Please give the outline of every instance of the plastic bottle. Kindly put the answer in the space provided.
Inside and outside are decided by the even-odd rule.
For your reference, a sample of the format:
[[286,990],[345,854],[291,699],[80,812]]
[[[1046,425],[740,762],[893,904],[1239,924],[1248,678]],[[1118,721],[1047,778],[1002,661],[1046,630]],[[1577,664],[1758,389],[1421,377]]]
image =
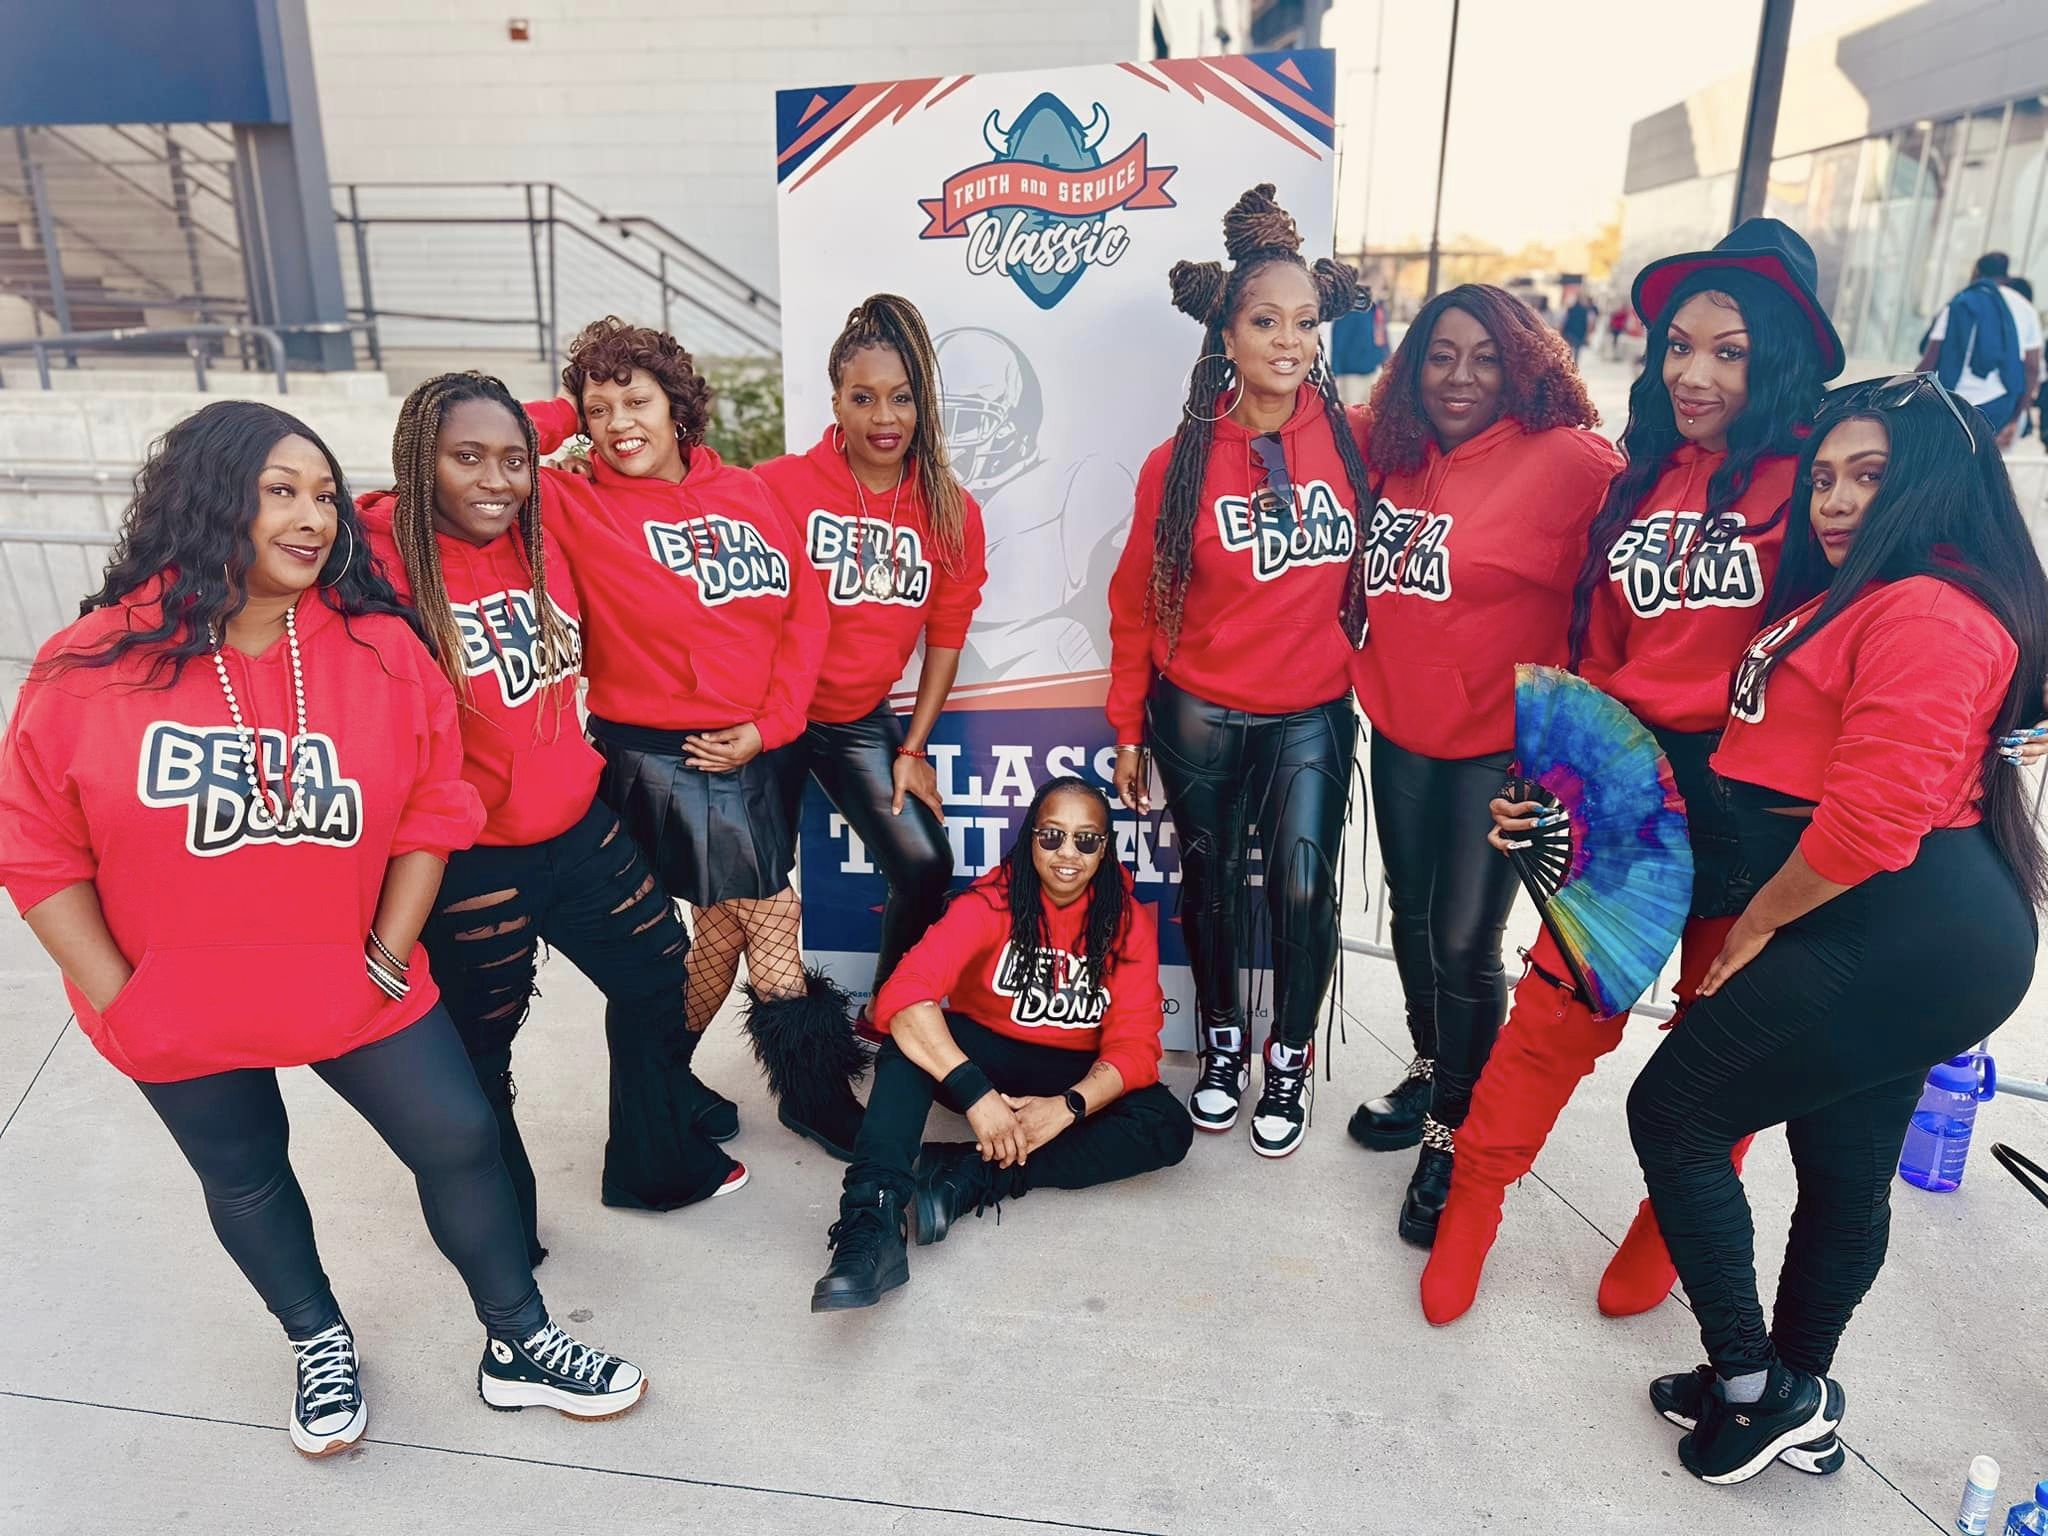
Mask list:
[[2044,1536],[2048,1531],[2048,1479],[2036,1485],[2034,1498],[2015,1505],[2009,1510],[2003,1536]]
[[1984,1454],[1972,1459],[1954,1526],[1964,1536],[1985,1536],[1989,1526],[1994,1498],[2001,1470],[1996,1460]]
[[1972,1051],[1938,1064],[1929,1072],[1921,1098],[1912,1116],[1900,1158],[1899,1177],[1917,1187],[1936,1192],[1954,1191],[1962,1180],[1978,1104],[1992,1096],[1997,1082],[1992,1058],[1980,1051]]

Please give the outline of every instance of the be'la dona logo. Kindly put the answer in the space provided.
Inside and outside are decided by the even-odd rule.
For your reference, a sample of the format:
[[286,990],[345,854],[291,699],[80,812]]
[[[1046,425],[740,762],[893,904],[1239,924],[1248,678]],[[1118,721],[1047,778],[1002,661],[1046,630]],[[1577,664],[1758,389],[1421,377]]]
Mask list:
[[1164,187],[1179,167],[1149,164],[1147,136],[1140,134],[1122,151],[1106,159],[1101,150],[1110,126],[1107,110],[1096,102],[1085,125],[1058,96],[1042,92],[1005,126],[996,110],[983,123],[983,136],[994,157],[949,176],[939,197],[918,200],[928,219],[920,239],[965,239],[967,269],[977,275],[1005,274],[1042,310],[1056,306],[1091,265],[1114,265],[1129,246],[1129,230],[1118,214],[1177,206]]

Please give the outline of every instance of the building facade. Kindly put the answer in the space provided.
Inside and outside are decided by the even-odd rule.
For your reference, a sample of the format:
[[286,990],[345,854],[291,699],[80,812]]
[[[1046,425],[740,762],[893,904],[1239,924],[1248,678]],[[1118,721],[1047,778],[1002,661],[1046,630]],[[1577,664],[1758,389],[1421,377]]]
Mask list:
[[[1919,0],[1863,25],[1796,46],[1788,60],[1765,211],[1797,227],[1815,246],[1821,293],[1853,358],[1874,367],[1916,360],[1927,325],[1986,250],[2008,251],[2015,276],[2032,274],[2048,301],[2048,5],[2038,0]],[[1748,86],[1745,78],[1726,81],[1633,125],[1624,200],[1621,281],[1661,254],[1709,245],[1729,228]]]

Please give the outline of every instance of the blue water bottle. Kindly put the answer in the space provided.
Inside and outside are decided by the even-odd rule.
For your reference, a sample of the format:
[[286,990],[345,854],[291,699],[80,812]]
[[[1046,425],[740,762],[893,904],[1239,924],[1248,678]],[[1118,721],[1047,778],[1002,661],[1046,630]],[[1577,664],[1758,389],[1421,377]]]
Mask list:
[[1900,1159],[1899,1176],[1916,1187],[1935,1192],[1954,1191],[1962,1180],[1978,1104],[1994,1095],[1997,1074],[1991,1057],[1978,1049],[1937,1064],[1928,1075],[1922,1096],[1912,1116]]
[[2048,1480],[2037,1485],[2033,1499],[2014,1505],[2009,1512],[2004,1529],[2004,1536],[2048,1536]]

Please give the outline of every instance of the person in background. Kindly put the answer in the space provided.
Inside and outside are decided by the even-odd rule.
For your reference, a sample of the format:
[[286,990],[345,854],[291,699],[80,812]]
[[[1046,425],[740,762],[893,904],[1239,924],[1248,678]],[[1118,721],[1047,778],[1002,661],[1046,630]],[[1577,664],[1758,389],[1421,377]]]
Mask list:
[[1590,337],[1594,318],[1599,312],[1582,287],[1577,293],[1561,319],[1560,332],[1569,348],[1574,369],[1578,366],[1581,355]]
[[1370,297],[1370,290],[1361,290],[1362,307],[1356,306],[1339,317],[1331,327],[1330,370],[1335,377],[1341,401],[1348,406],[1363,406],[1370,392],[1373,379],[1389,355],[1386,309],[1384,302]]
[[1983,413],[1994,429],[1998,447],[2008,448],[2017,440],[2020,414],[2042,382],[2043,330],[2035,307],[2009,285],[2009,256],[1997,251],[1984,253],[1976,263],[1972,282],[1952,298],[1935,317],[1924,342],[1920,370],[1933,373],[1945,387]]
[[[1765,621],[1736,669],[1728,726],[1712,763],[1725,784],[1747,865],[1761,877],[1680,1027],[1667,1035],[1628,1095],[1629,1128],[1663,1233],[1697,1319],[1708,1363],[1652,1382],[1652,1407],[1691,1430],[1677,1444],[1680,1464],[1711,1484],[1741,1483],[1784,1454],[1835,1434],[1846,1400],[1829,1373],[1844,1330],[1886,1259],[1892,1179],[1927,1071],[1993,1032],[2021,1002],[2033,976],[2048,875],[2030,788],[1992,745],[2036,714],[2048,665],[2048,582],[1983,416],[1921,375],[1837,390],[1821,413],[1797,467],[1798,509]],[[1754,1223],[1729,1154],[1742,1139],[1782,1123],[1799,1187],[1768,1329],[1756,1289]]]
[[604,761],[582,735],[574,698],[582,659],[582,612],[570,566],[545,526],[532,425],[502,382],[481,374],[456,372],[428,380],[406,397],[393,437],[394,490],[362,496],[358,504],[372,555],[431,636],[460,704],[464,776],[483,800],[488,817],[475,847],[453,853],[424,931],[437,983],[498,1119],[501,1150],[518,1194],[533,1262],[540,1263],[535,1176],[513,1112],[512,1044],[529,1014],[543,943],[558,949],[604,992],[612,1091],[601,1195],[607,1205],[666,1210],[738,1189],[748,1175],[701,1134],[722,1103],[693,1079],[683,1003],[689,941],[674,905],[597,789]]
[[282,1326],[296,1364],[289,1440],[305,1456],[330,1456],[360,1442],[368,1423],[357,1342],[322,1269],[307,1201],[292,1168],[277,1069],[306,1065],[361,1115],[411,1171],[434,1244],[462,1276],[487,1337],[475,1382],[490,1407],[549,1406],[576,1418],[609,1418],[636,1405],[648,1384],[636,1366],[575,1341],[552,1322],[533,1277],[518,1204],[500,1156],[496,1124],[417,942],[451,851],[469,846],[485,819],[476,791],[462,779],[455,697],[388,582],[376,571],[332,453],[305,424],[265,404],[224,400],[173,426],[143,465],[102,585],[39,654],[0,747],[0,880],[61,972],[77,1021],[101,1056],[134,1081],[196,1174],[217,1239]]
[[[1084,1188],[1178,1164],[1189,1150],[1194,1128],[1179,1100],[1158,1081],[1162,1011],[1155,919],[1113,853],[1110,806],[1100,787],[1065,775],[1040,786],[1002,863],[954,897],[945,914],[905,956],[876,996],[876,1016],[888,1031],[836,1220],[828,1235],[834,1261],[813,1289],[813,1312],[865,1308],[908,1280],[906,1237],[911,1211],[918,1245],[939,1242],[958,1218],[1037,1188]],[[974,1142],[919,1145],[935,1099],[966,1115]]]
[[1606,327],[1608,342],[1607,354],[1610,359],[1618,361],[1621,357],[1623,344],[1630,331],[1633,310],[1627,303],[1620,303],[1610,312]]
[[[2023,409],[2018,436],[2023,439],[2037,430],[2048,398],[2048,369],[2039,370],[2043,375]],[[2039,312],[2036,307],[2034,288],[2030,279],[2019,276],[2009,277],[2008,287],[2022,298],[2030,309],[2034,309],[2038,320]]]

